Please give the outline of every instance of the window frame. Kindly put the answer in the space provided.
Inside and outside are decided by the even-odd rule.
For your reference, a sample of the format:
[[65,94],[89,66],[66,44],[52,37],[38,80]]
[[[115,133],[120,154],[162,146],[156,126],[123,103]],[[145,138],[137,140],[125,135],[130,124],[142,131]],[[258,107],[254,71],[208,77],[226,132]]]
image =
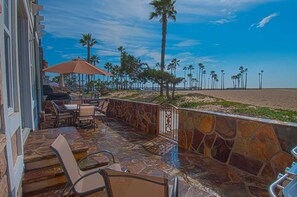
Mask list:
[[7,10],[3,12],[7,12],[8,22],[8,26],[6,25],[4,21],[3,27],[4,31],[3,37],[4,35],[4,46],[5,44],[4,51],[5,66],[5,70],[6,76],[5,74],[6,80],[6,95],[7,101],[8,115],[10,115],[15,112],[15,82],[13,73],[15,70],[12,64],[12,44],[13,40],[12,35],[12,2],[8,0]]

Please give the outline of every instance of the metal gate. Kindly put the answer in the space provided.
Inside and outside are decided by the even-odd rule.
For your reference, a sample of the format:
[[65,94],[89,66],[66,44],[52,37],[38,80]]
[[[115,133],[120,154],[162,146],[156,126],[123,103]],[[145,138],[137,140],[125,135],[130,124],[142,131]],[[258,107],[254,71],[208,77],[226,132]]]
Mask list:
[[170,104],[164,104],[160,106],[159,111],[159,134],[166,137],[171,139],[175,141],[178,141],[178,108]]

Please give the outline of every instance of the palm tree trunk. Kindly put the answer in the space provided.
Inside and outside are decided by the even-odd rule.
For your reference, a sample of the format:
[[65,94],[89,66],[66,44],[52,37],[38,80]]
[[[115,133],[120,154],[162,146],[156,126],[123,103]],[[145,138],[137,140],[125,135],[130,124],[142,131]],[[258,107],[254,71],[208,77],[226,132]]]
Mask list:
[[[165,52],[166,42],[167,26],[167,18],[166,14],[163,14],[162,17],[162,38],[161,55],[161,70],[164,71],[165,65]],[[160,93],[160,95],[163,96],[163,79],[161,82]]]
[[247,89],[247,74],[246,72],[245,81],[245,89]]

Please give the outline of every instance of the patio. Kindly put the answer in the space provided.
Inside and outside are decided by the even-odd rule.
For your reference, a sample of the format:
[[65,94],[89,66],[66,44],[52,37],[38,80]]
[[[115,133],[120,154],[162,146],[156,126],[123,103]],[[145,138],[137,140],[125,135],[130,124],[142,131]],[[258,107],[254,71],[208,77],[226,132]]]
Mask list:
[[[97,150],[110,150],[123,167],[128,168],[131,172],[151,175],[156,176],[167,176],[171,181],[174,176],[179,176],[179,196],[258,196],[268,196],[267,188],[269,183],[260,178],[202,155],[196,153],[183,150],[170,142],[165,144],[161,149],[151,148],[153,149],[145,149],[143,145],[147,145],[149,141],[154,140],[163,141],[160,137],[156,137],[150,134],[144,133],[112,118],[104,118],[103,121],[97,120],[98,127],[94,132],[94,128],[84,129],[78,129],[78,135],[70,135],[67,141],[74,141],[71,136],[75,137],[80,136],[85,145],[78,143],[81,149],[85,149],[86,144],[88,148],[87,152],[91,152]],[[48,190],[41,191],[35,194],[37,196],[52,196],[55,192],[60,190],[61,186]],[[26,146],[32,142],[35,138],[29,138],[25,147],[25,161],[28,154],[34,158],[34,151],[26,152]],[[39,144],[39,148],[49,140],[54,140],[49,137],[42,139],[43,144]],[[63,132],[71,131],[72,127],[62,129]],[[30,150],[35,150],[31,145]],[[35,135],[38,131],[30,134]],[[106,197],[106,194],[101,195]]]

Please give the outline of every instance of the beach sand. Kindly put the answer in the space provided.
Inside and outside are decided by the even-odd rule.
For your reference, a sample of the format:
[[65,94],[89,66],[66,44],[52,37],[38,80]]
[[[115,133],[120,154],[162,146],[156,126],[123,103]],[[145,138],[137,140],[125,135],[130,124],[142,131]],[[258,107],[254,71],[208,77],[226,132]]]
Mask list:
[[213,90],[191,91],[186,92],[193,93],[198,93],[215,97],[230,101],[238,102],[246,104],[249,104],[257,106],[288,110],[297,111],[297,88],[288,89],[284,89],[278,88],[280,89],[264,89],[260,90],[256,89],[246,90]]

